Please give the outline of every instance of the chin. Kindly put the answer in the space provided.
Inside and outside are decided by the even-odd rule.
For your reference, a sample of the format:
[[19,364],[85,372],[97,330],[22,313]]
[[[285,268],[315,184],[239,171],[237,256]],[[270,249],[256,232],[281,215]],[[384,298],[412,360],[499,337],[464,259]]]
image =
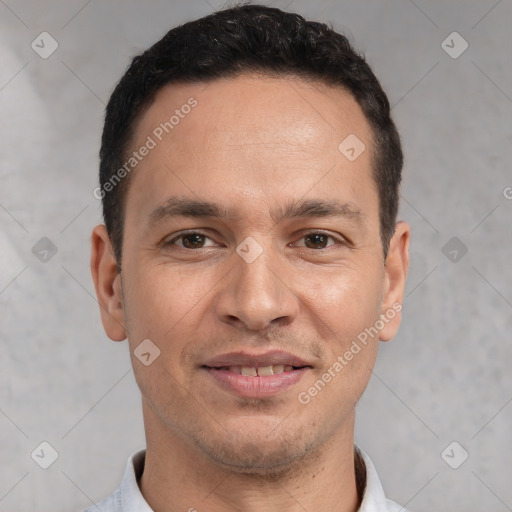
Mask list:
[[232,431],[228,429],[221,433],[221,437],[213,436],[211,432],[203,432],[195,438],[196,447],[204,454],[224,469],[241,474],[264,477],[270,477],[274,478],[285,475],[291,472],[303,458],[307,456],[314,443],[312,439],[309,443],[300,431],[285,433],[286,437],[281,434],[271,436],[271,429],[261,429],[257,432],[253,429]]

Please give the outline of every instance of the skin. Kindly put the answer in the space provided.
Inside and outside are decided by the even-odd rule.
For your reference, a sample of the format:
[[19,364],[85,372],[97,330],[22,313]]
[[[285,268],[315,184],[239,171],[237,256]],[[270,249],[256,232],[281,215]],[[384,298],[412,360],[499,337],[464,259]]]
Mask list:
[[[366,387],[374,367],[379,340],[388,341],[395,335],[400,323],[399,311],[306,406],[297,399],[298,394],[309,389],[350,346],[360,333],[402,301],[407,270],[410,228],[406,222],[398,222],[385,262],[380,237],[377,187],[371,176],[372,131],[356,101],[344,89],[292,79],[242,75],[205,84],[175,84],[162,88],[136,126],[133,148],[139,147],[159,124],[193,96],[199,103],[137,166],[127,193],[121,275],[104,225],[93,230],[91,267],[105,332],[115,342],[128,338],[134,373],[141,391],[147,442],[146,464],[140,485],[144,497],[156,512],[174,512],[192,509],[214,511],[281,511],[326,510],[341,512],[356,511],[359,503],[354,470],[354,433],[355,405]],[[271,398],[243,399],[220,388],[200,366],[210,358],[230,351],[262,352],[279,348],[301,357],[313,367],[298,383]],[[229,218],[166,217],[152,226],[148,216],[171,196],[218,203],[234,214]],[[313,200],[346,202],[361,213],[355,216],[286,218],[276,223],[271,215],[290,201]],[[160,356],[149,366],[142,365],[133,351],[147,337],[160,348]],[[337,148],[350,133],[365,143],[366,150],[352,163]],[[248,236],[255,238],[264,252],[250,264],[240,257],[235,248]],[[206,238],[176,238],[183,230],[199,230]],[[318,230],[332,238],[314,237]]]

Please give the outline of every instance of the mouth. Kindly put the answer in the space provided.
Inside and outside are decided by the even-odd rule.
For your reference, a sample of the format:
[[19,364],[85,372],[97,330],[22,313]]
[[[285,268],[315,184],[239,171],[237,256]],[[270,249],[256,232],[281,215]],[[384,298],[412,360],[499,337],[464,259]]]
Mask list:
[[224,390],[241,397],[256,398],[272,397],[283,392],[299,382],[308,371],[314,368],[301,359],[288,353],[274,351],[258,355],[252,355],[241,353],[226,354],[213,359],[201,367],[211,378],[213,382]]
[[310,366],[297,366],[278,364],[277,365],[257,366],[225,366],[213,367],[203,366],[203,368],[209,368],[212,370],[220,370],[247,377],[260,377],[274,375],[279,375],[286,372],[286,373],[308,367],[310,368]]

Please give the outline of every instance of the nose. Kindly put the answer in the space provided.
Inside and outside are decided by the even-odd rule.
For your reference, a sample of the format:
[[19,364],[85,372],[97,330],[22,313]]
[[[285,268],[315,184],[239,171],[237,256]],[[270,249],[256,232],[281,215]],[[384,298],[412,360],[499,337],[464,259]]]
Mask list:
[[256,260],[249,263],[236,253],[233,256],[233,268],[228,274],[218,294],[216,304],[216,314],[221,321],[236,327],[242,327],[249,330],[257,331],[291,323],[297,316],[300,306],[299,297],[293,292],[293,281],[284,261],[280,260],[271,249],[265,249]]

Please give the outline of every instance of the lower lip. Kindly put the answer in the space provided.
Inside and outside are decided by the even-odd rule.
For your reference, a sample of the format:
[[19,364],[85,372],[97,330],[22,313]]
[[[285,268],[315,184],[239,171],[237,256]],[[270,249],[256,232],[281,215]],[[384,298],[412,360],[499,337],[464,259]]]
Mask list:
[[243,397],[257,398],[261,398],[274,396],[284,391],[297,383],[310,368],[305,367],[282,373],[273,375],[261,376],[246,376],[234,373],[224,369],[215,369],[207,367],[203,367],[211,377],[225,389]]

